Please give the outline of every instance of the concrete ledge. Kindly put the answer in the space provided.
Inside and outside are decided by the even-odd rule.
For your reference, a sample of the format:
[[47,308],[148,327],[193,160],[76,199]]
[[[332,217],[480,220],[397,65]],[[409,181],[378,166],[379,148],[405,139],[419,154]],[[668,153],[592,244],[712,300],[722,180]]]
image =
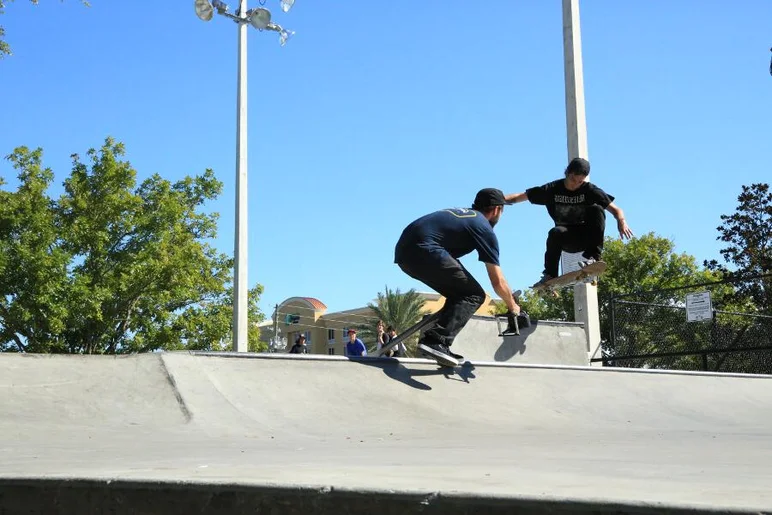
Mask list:
[[[534,321],[529,328],[521,328],[520,335],[499,336],[499,325],[494,317],[473,316],[456,338],[453,344],[453,350],[473,362],[488,361],[529,364],[589,366],[586,335],[582,324],[570,322]],[[502,329],[507,325],[503,322]]]
[[193,513],[205,515],[247,515],[264,514],[299,515],[346,515],[350,514],[391,515],[423,514],[462,515],[481,513],[493,515],[526,514],[636,514],[759,513],[758,510],[715,510],[707,506],[670,506],[662,504],[621,503],[551,498],[501,497],[460,494],[448,494],[390,491],[359,491],[324,488],[218,484],[67,479],[0,479],[0,515],[60,514],[163,515],[188,515]]

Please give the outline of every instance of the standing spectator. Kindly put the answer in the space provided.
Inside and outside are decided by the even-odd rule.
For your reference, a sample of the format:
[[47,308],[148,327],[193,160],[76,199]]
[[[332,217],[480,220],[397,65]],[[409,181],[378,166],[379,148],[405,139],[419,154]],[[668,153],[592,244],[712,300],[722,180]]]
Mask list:
[[349,329],[348,331],[349,341],[346,345],[345,351],[347,356],[351,357],[362,356],[366,356],[367,354],[366,348],[363,342],[357,337],[357,333],[355,329]]
[[[400,342],[397,346],[397,348],[392,350],[390,356],[395,357],[407,357],[407,350],[404,342]],[[397,332],[393,326],[388,326],[386,333],[386,340],[383,344],[388,344],[397,337]]]
[[289,353],[298,354],[306,354],[307,352],[306,339],[305,335],[301,334],[297,338],[295,343],[290,350]]
[[379,347],[388,341],[384,327],[385,325],[383,320],[378,320],[376,327],[376,340]]
[[[376,327],[376,348],[379,352],[382,347],[390,341],[389,337],[384,329],[384,323],[382,320],[378,320]],[[385,354],[385,355],[389,357],[393,356],[394,352],[393,350]]]

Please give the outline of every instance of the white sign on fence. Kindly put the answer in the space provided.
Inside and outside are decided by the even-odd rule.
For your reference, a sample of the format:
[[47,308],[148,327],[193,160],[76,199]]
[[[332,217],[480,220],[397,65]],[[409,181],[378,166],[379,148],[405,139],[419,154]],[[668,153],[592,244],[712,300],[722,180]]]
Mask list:
[[687,322],[691,322],[709,320],[713,319],[713,314],[711,298],[709,291],[692,293],[686,295],[686,306]]

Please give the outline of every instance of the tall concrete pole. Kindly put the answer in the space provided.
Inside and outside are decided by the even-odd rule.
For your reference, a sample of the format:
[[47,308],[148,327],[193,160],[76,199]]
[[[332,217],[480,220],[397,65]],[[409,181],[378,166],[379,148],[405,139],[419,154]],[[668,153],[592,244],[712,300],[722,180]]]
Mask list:
[[[233,352],[246,352],[248,348],[248,286],[247,265],[248,261],[247,202],[247,43],[247,23],[238,23],[238,66],[237,89],[236,200],[234,252],[234,287],[233,310]],[[247,11],[247,0],[240,0],[239,17],[245,20]]]
[[[589,160],[587,144],[587,129],[586,124],[580,25],[579,10],[579,0],[563,0],[563,28],[566,119],[568,160],[579,156]],[[597,287],[586,283],[577,283],[574,287],[574,303],[575,321],[584,323],[588,346],[588,354],[590,358],[599,357],[600,335],[600,326]]]

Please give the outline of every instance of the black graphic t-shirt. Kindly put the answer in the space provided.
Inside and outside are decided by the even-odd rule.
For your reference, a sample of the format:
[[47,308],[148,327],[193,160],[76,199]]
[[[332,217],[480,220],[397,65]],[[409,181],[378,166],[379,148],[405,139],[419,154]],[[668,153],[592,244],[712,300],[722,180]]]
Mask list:
[[585,183],[575,191],[570,191],[566,188],[563,178],[543,185],[527,189],[526,193],[530,203],[538,205],[545,205],[549,214],[554,221],[556,225],[577,225],[585,222],[586,207],[594,205],[598,205],[605,209],[615,199],[600,188],[589,182]]
[[414,258],[429,258],[433,256],[439,260],[448,253],[456,259],[477,249],[479,261],[499,266],[499,247],[497,238],[488,220],[479,211],[462,208],[452,208],[434,212],[417,219],[405,228],[395,248],[395,263],[405,262]]

